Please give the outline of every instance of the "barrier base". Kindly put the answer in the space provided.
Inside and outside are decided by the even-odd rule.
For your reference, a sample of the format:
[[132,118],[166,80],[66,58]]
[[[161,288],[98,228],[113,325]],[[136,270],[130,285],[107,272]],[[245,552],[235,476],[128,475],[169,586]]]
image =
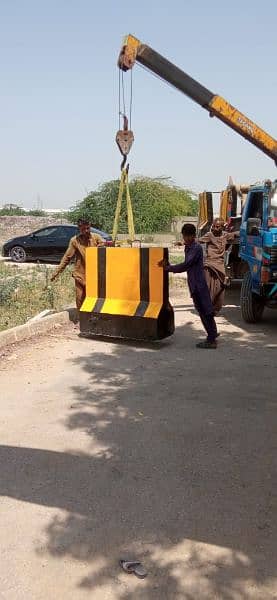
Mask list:
[[175,329],[174,320],[174,312],[172,307],[169,305],[162,308],[157,319],[133,316],[131,317],[116,315],[97,313],[80,312],[80,334],[89,337],[93,337],[97,336],[130,340],[151,341],[160,340],[172,335]]

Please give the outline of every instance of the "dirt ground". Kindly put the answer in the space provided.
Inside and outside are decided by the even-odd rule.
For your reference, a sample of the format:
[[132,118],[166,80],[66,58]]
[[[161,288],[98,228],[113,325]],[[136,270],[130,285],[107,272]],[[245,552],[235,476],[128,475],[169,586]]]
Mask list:
[[[176,332],[173,337],[156,344],[115,343],[82,339],[73,327],[59,328],[51,335],[10,348],[1,357],[0,485],[1,569],[0,598],[4,600],[233,600],[269,600],[277,597],[276,535],[277,525],[276,452],[277,448],[276,393],[277,313],[267,312],[261,324],[247,327],[241,322],[237,289],[227,295],[227,305],[217,323],[221,332],[218,350],[203,351],[194,347],[202,333],[201,326],[189,299],[181,293],[175,300]],[[144,581],[123,573],[118,564],[120,557],[140,558],[149,573]]]

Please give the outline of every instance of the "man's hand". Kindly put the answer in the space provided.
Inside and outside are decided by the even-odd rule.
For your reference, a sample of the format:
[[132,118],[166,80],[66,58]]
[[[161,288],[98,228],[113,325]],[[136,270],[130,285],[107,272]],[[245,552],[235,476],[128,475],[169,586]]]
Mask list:
[[158,262],[158,266],[163,268],[163,269],[167,271],[168,269],[169,271],[169,264],[167,260],[166,259],[162,259],[162,260]]
[[224,225],[223,230],[228,232],[231,233],[233,232],[234,228],[234,226],[230,223],[226,222]]

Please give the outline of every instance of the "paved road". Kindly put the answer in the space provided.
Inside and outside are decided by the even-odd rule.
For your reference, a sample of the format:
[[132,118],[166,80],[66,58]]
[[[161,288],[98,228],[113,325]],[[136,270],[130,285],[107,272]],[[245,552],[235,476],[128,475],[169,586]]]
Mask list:
[[[198,320],[188,299],[176,301],[177,330],[173,338],[156,345],[140,345],[84,340],[70,327],[31,344],[22,344],[2,358],[1,369],[0,478],[1,575],[0,598],[7,600],[240,600],[277,598],[276,531],[277,492],[276,485],[276,452],[277,446],[276,393],[277,316],[268,312],[262,325],[245,328],[240,321],[236,297],[229,296],[227,307],[219,321],[222,334],[218,351],[201,351],[193,347],[201,332]],[[120,571],[117,560],[123,556],[140,558],[150,573],[143,582]]]

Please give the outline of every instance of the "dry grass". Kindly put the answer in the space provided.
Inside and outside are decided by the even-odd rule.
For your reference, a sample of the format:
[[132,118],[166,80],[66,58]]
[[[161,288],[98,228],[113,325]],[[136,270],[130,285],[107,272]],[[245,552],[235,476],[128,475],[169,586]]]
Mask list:
[[5,262],[0,262],[0,280],[5,277],[14,274],[14,269],[12,265],[4,263]]
[[[74,282],[71,276],[71,269],[67,268],[53,284],[50,283],[50,278],[53,268],[45,265],[25,265],[20,267],[14,264],[8,264],[0,262],[0,331],[22,324],[26,323],[29,319],[45,309],[61,310],[66,306],[75,302],[75,295]],[[186,279],[170,274],[170,292],[171,296],[177,295],[188,296]],[[182,256],[170,257],[172,263],[180,262],[184,258]]]
[[30,318],[34,316],[44,309],[52,309],[59,310],[68,305],[74,302],[75,297],[74,282],[71,276],[71,270],[67,269],[55,282],[54,284],[50,284],[50,277],[52,269],[46,266],[35,267],[31,267],[24,269],[1,263],[0,266],[0,331],[25,323]]

